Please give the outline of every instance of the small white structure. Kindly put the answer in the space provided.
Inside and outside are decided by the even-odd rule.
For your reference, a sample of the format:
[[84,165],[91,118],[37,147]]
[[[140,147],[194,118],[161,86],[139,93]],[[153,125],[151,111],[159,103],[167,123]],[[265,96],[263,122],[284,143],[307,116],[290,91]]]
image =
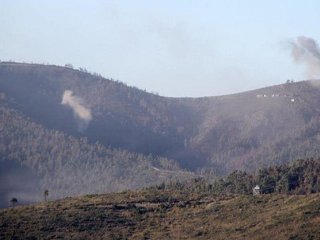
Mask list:
[[291,98],[291,102],[295,102],[295,99],[293,98]]
[[259,185],[256,185],[253,189],[253,194],[254,196],[259,195],[261,194],[261,190]]

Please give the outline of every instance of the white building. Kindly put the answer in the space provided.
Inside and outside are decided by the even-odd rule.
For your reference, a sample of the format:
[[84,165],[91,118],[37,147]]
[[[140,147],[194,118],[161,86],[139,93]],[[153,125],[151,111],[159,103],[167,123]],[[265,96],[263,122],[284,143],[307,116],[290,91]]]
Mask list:
[[261,194],[261,190],[259,186],[260,185],[256,185],[253,189],[253,195],[260,195]]

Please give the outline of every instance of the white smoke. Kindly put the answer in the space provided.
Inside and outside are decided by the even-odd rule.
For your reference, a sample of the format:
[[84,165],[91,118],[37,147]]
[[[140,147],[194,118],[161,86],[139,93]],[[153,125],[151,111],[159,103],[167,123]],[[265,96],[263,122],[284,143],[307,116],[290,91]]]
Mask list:
[[64,105],[69,106],[73,111],[74,115],[78,121],[78,124],[79,130],[85,130],[92,119],[91,110],[85,106],[83,99],[77,96],[73,95],[73,92],[70,90],[65,90],[62,97],[62,101],[61,104]]
[[304,64],[306,67],[306,71],[308,79],[309,78],[315,79],[320,77],[320,51],[316,41],[314,39],[303,36],[298,36],[300,37],[297,37],[296,41],[290,42],[291,48],[291,53],[293,58],[295,62]]

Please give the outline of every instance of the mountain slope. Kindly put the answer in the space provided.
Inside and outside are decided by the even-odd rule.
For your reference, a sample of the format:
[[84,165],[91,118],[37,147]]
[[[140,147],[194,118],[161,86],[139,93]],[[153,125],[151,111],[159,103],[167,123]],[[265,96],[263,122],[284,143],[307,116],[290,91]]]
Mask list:
[[310,157],[319,155],[319,108],[318,103],[320,99],[320,93],[319,88],[315,87],[309,82],[303,82],[286,84],[233,95],[212,98],[199,133],[194,139],[195,144],[201,149],[201,152],[210,157],[212,161],[224,164],[227,170],[234,169],[242,169],[246,170],[255,169],[262,165],[268,165],[291,160],[302,157]]
[[[25,187],[29,192],[36,192],[39,199],[42,189],[49,188],[53,197],[114,191],[145,186],[173,178],[186,179],[196,175],[216,177],[226,175],[236,169],[253,172],[260,167],[286,162],[300,158],[318,157],[320,153],[320,106],[320,91],[314,82],[308,81],[279,85],[242,93],[224,96],[197,98],[169,98],[158,96],[94,74],[59,66],[1,62],[0,67],[0,156],[1,162],[0,171],[4,184],[0,186],[3,192],[7,192],[11,185],[23,192],[14,181],[28,183]],[[4,201],[17,192],[10,192]],[[22,171],[27,173],[20,178],[11,176],[20,176]],[[182,171],[186,168],[194,173]]]
[[[0,88],[12,102],[11,107],[17,109],[36,122],[48,128],[59,130],[77,137],[86,136],[91,143],[98,141],[103,145],[117,147],[143,153],[167,156],[173,156],[182,159],[179,155],[187,156],[183,153],[183,140],[188,133],[183,132],[184,128],[190,129],[195,125],[196,117],[189,107],[182,105],[180,100],[168,99],[147,93],[137,89],[126,87],[125,85],[83,72],[61,67],[51,66],[20,64],[0,64]],[[81,131],[72,111],[65,106],[61,104],[63,94],[66,90],[70,90],[77,96],[81,97],[91,110],[93,117],[87,129]]]
[[15,196],[23,202],[35,202],[42,198],[41,192],[48,188],[53,199],[84,194],[112,192],[127,189],[135,189],[173,179],[188,179],[194,175],[181,170],[174,162],[162,157],[147,156],[118,149],[107,148],[100,144],[89,144],[86,138],[75,138],[58,131],[45,129],[40,125],[30,121],[27,117],[15,110],[9,109],[3,102],[0,107],[0,197],[0,207],[6,207],[11,197]]
[[[225,174],[235,169],[254,170],[260,166],[292,160],[298,158],[315,157],[319,155],[319,112],[320,90],[308,81],[280,85],[243,93],[217,97],[195,98],[167,98],[148,93],[125,85],[121,83],[105,79],[98,75],[62,67],[31,64],[0,63],[0,90],[9,101],[10,108],[19,110],[33,121],[42,125],[47,128],[58,130],[76,137],[86,137],[90,143],[98,142],[103,145],[125,149],[136,152],[159,155],[173,159],[180,165],[192,170],[201,169],[215,169],[216,174]],[[80,97],[92,114],[92,119],[86,128],[81,127],[81,121],[75,117],[71,109],[62,104],[62,97],[65,91],[72,91],[75,96]]]

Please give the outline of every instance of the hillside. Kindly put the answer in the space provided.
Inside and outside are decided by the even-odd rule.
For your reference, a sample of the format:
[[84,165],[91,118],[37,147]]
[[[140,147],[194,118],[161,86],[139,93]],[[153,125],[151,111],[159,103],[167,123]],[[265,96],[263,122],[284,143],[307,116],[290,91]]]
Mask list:
[[174,162],[162,157],[148,156],[123,150],[108,148],[98,143],[94,144],[89,144],[86,138],[75,138],[58,131],[44,128],[40,125],[30,121],[27,117],[12,109],[8,109],[7,104],[1,104],[0,110],[0,207],[7,207],[10,199],[15,196],[23,203],[39,201],[42,197],[43,190],[48,188],[53,199],[84,194],[112,192],[127,189],[134,189],[175,179],[191,179],[194,174],[181,170]]
[[[320,97],[319,88],[311,81],[284,84],[242,93],[224,96],[196,98],[167,98],[152,94],[99,75],[89,73],[84,69],[78,70],[67,67],[48,65],[0,62],[0,176],[3,180],[0,189],[5,197],[3,204],[14,194],[26,195],[22,189],[33,189],[27,192],[35,192],[30,200],[34,201],[34,196],[41,197],[41,192],[45,189],[50,189],[52,196],[61,197],[143,187],[172,179],[187,179],[199,176],[214,178],[226,175],[235,170],[243,170],[253,173],[262,166],[269,166],[280,163],[285,163],[300,158],[320,157],[320,108],[318,104]],[[19,185],[23,181],[24,186]]]
[[[235,239],[265,239],[277,233],[277,239],[318,239],[320,235],[319,225],[320,221],[320,160],[307,159],[268,168],[260,169],[257,175],[251,175],[245,172],[235,171],[225,178],[210,182],[202,178],[185,181],[176,180],[139,190],[99,195],[94,194],[73,198],[68,198],[25,206],[13,206],[4,210],[0,210],[0,239],[55,239],[59,238],[70,239]],[[260,185],[262,194],[253,196],[252,190],[255,185]]]
[[320,221],[319,194],[314,194],[302,196],[292,195],[262,195],[258,197],[239,195],[223,195],[201,194],[159,190],[140,190],[140,191],[101,195],[90,195],[78,198],[67,199],[30,206],[17,207],[0,211],[0,239],[56,239],[60,238],[73,239],[217,239],[266,239],[274,235],[278,239],[320,239],[320,233],[319,227]]
[[[102,77],[97,74],[93,75],[86,72],[63,67],[28,64],[0,63],[0,89],[10,101],[10,107],[19,110],[32,121],[42,125],[47,128],[61,131],[75,137],[86,137],[90,143],[98,142],[102,145],[125,149],[136,152],[163,156],[174,160],[181,166],[193,170],[204,168],[213,168],[218,174],[224,174],[239,168],[246,170],[255,169],[264,164],[272,164],[302,158],[319,156],[319,110],[320,90],[309,82],[302,82],[285,84],[243,93],[217,97],[195,98],[167,98],[148,93]],[[92,118],[89,123],[81,120],[75,116],[71,109],[62,104],[62,97],[65,91],[71,91],[76,96],[82,99],[92,114]]]

